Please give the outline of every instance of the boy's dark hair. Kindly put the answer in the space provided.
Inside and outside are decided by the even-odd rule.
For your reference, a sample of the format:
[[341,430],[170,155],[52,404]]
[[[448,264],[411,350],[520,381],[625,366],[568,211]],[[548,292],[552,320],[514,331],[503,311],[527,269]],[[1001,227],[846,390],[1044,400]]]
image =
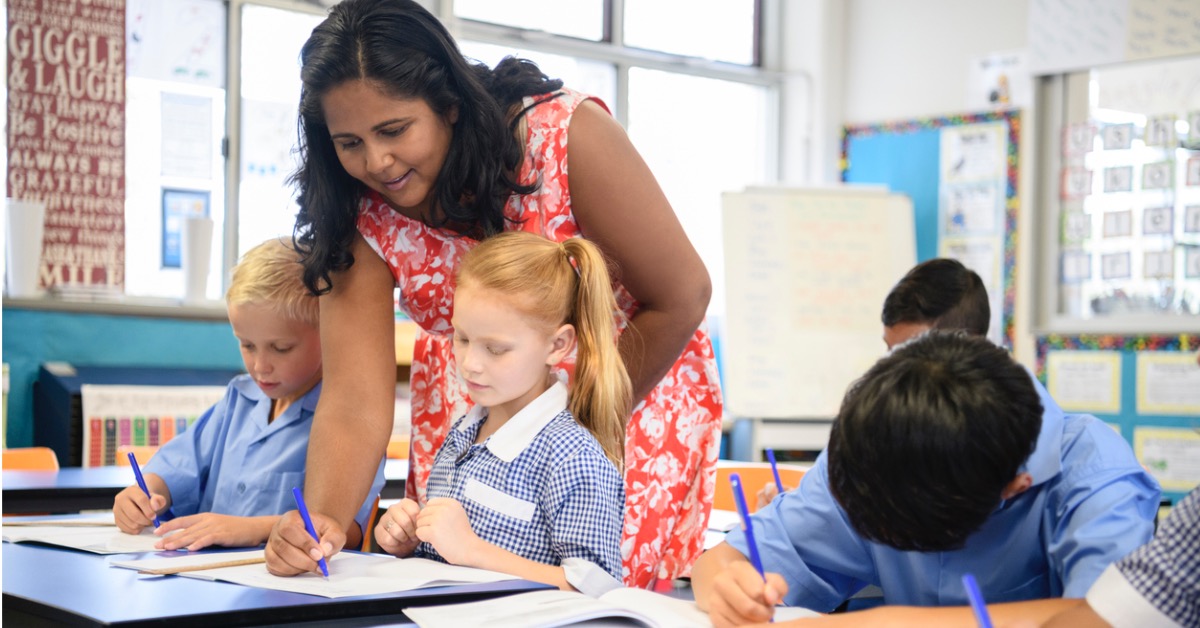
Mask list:
[[963,330],[982,337],[987,335],[991,314],[987,291],[979,275],[956,260],[947,258],[935,258],[921,263],[911,269],[892,289],[884,301],[881,318],[884,325],[889,327],[902,323],[927,323],[934,329]]
[[523,158],[524,144],[514,133],[522,115],[511,116],[527,95],[550,99],[563,82],[549,79],[533,62],[508,56],[492,69],[464,57],[447,29],[421,5],[411,0],[343,0],[331,8],[328,17],[315,28],[300,52],[302,89],[299,107],[299,167],[289,179],[298,189],[299,210],[293,237],[304,256],[304,283],[317,295],[330,290],[330,274],[352,266],[351,244],[357,232],[358,207],[367,188],[345,171],[339,160],[325,120],[321,100],[329,91],[351,81],[362,80],[396,98],[423,99],[436,114],[448,120],[452,112],[458,112],[449,148],[435,184],[431,221],[434,228],[453,223],[456,231],[481,238],[505,229],[504,205],[513,194],[526,194],[538,188],[539,181],[519,182],[513,178]]
[[856,531],[865,538],[900,550],[945,551],[960,548],[998,506],[1002,492],[1034,449],[1041,425],[1042,405],[1029,374],[1002,349],[986,339],[961,332],[932,331],[885,356],[849,388],[834,423],[827,450],[830,488]]

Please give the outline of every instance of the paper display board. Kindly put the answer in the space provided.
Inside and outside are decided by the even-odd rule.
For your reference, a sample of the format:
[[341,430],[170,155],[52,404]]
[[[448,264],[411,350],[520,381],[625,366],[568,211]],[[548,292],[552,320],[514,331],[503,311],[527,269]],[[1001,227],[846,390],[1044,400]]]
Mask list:
[[907,197],[877,189],[762,189],[724,194],[723,203],[727,301],[724,360],[726,410],[734,416],[764,418],[830,418],[835,415],[847,386],[885,353],[880,316],[883,300],[898,279],[916,263],[912,203]]

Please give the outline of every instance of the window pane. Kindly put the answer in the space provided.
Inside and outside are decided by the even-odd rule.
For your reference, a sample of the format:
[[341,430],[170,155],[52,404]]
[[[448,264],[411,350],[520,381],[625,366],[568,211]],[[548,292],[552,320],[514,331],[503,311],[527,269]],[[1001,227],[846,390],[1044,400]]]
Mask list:
[[[713,292],[709,314],[724,316],[725,304],[721,193],[739,190],[751,185],[762,185],[772,180],[767,163],[771,97],[768,88],[732,82],[635,68],[630,71],[629,136],[646,160],[679,217],[689,237],[703,259],[712,278]],[[729,121],[736,121],[737,132],[729,132]],[[681,106],[681,103],[704,103],[703,107]]]
[[1063,135],[1062,215],[1059,314],[1082,319],[1135,315],[1200,314],[1200,159],[1194,150],[1200,143],[1200,93],[1178,79],[1183,76],[1200,76],[1200,57],[1120,66],[1091,71],[1089,94],[1073,93],[1068,98],[1087,99],[1088,121],[1071,125]]
[[209,299],[221,298],[222,274],[225,176],[221,142],[225,134],[225,8],[221,1],[139,0],[126,3],[126,198],[125,202],[126,262],[125,291],[127,295],[178,298],[184,295],[184,281],[179,257],[182,222],[185,215],[205,212],[215,222],[206,294]]
[[604,39],[604,0],[507,0],[501,3],[494,0],[454,0],[454,14],[461,18],[533,30],[538,30],[561,35],[596,41]]
[[286,181],[298,165],[295,150],[298,144],[297,111],[301,85],[299,59],[301,47],[324,16],[246,4],[242,17],[241,113],[242,119],[240,142],[241,157],[238,212],[238,257],[268,238],[292,235],[296,216],[295,191]]
[[494,68],[505,56],[512,56],[532,60],[549,77],[563,80],[566,87],[598,97],[612,110],[615,104],[616,82],[616,70],[611,64],[572,57],[468,41],[464,41],[459,43],[461,51],[465,56]]
[[[629,46],[744,65],[755,65],[756,0],[625,0],[624,43]],[[686,16],[686,26],[681,21],[680,16]]]

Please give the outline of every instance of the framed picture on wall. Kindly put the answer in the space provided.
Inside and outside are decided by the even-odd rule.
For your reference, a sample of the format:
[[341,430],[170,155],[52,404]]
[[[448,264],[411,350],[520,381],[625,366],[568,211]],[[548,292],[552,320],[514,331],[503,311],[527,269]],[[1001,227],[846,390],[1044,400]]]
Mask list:
[[1171,234],[1173,230],[1173,207],[1169,205],[1158,207],[1149,207],[1144,210],[1143,219],[1143,234],[1148,235],[1158,235]]
[[162,193],[162,247],[161,264],[163,268],[181,268],[181,248],[182,226],[186,218],[195,217],[209,217],[210,192],[206,191],[163,188]]

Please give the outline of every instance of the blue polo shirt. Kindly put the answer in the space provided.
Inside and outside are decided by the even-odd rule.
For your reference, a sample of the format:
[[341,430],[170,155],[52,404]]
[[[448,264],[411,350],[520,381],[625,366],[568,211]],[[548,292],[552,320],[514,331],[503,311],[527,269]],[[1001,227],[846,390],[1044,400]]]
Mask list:
[[[824,451],[797,487],[752,516],[755,535],[766,571],[781,573],[789,585],[785,603],[828,612],[867,584],[881,587],[886,604],[929,606],[967,605],[968,601],[960,576],[970,571],[975,576],[988,603],[1059,597],[1082,597],[1107,566],[1150,539],[1160,496],[1159,484],[1140,466],[1127,442],[1109,426],[1090,415],[1066,415],[1035,378],[1034,382],[1045,410],[1036,449],[1021,469],[1031,474],[1034,484],[1025,492],[1004,502],[960,550],[941,552],[902,551],[860,538],[830,492]],[[729,533],[725,541],[743,554],[749,553],[740,527]]]
[[[291,488],[304,486],[307,450],[314,412],[321,389],[320,382],[273,421],[269,421],[271,400],[248,375],[239,375],[230,382],[223,398],[185,431],[163,444],[144,468],[145,472],[158,474],[171,492],[171,511],[177,516],[208,512],[237,516],[279,515],[297,508]],[[366,501],[355,517],[361,528],[366,525],[374,500],[384,484],[382,459]]]
[[[623,477],[590,432],[575,420],[567,409],[568,393],[563,382],[557,382],[505,423],[482,443],[474,443],[488,410],[476,405],[451,428],[433,463],[428,481],[427,498],[448,497],[461,502],[474,532],[485,541],[535,562],[564,567],[569,582],[581,591],[593,594],[618,585],[622,572],[620,549],[625,494]],[[414,554],[445,562],[429,543],[420,543]]]

